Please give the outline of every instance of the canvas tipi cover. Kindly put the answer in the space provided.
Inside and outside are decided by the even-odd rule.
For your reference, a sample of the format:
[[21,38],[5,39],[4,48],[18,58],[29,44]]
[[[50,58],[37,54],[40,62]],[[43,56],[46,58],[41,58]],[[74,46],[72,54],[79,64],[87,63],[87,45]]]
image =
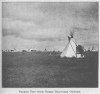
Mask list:
[[77,57],[76,50],[77,44],[74,39],[73,37],[68,37],[69,42],[68,43],[67,45],[60,56],[61,58],[64,57],[69,57],[69,58],[73,57]]

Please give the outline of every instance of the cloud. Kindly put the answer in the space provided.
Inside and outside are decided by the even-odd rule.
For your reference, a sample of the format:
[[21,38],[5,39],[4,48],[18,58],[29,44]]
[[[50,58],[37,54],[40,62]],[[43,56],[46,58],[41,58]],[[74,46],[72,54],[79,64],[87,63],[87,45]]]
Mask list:
[[25,39],[38,41],[42,42],[40,41],[59,41],[64,40],[65,37],[66,39],[66,35],[64,35],[64,33],[59,31],[59,29],[57,30],[58,29],[51,30],[53,29],[47,30],[49,29],[41,29],[43,30],[38,29],[37,31],[30,31],[26,32],[28,31],[18,32],[14,30],[9,30],[11,29],[7,30],[9,29],[3,29],[3,36],[12,35],[13,35],[20,38]]
[[16,2],[18,3],[10,2],[4,2],[3,5],[2,9],[3,11],[3,15],[2,13],[3,18],[12,18],[16,20],[30,21],[37,20],[43,20],[41,19],[45,16],[44,15],[41,11],[37,10],[37,8],[39,4],[37,3],[20,3]]
[[[12,3],[8,2],[10,3],[3,3],[2,6],[3,13],[2,16],[3,17],[2,24],[2,29],[3,35],[4,37],[11,36],[9,37],[13,36],[17,37],[15,39],[19,38],[21,39],[29,42],[30,41],[37,42],[36,44],[39,48],[38,41],[41,45],[45,45],[45,47],[52,48],[52,47],[55,43],[59,42],[57,46],[53,48],[63,48],[64,44],[67,43],[67,35],[69,35],[69,32],[74,31],[76,32],[74,38],[79,41],[77,42],[80,43],[84,45],[91,44],[98,44],[98,34],[99,30],[98,21],[98,7],[99,7],[97,2],[66,2],[68,3],[62,2],[58,2],[37,3]],[[94,41],[93,43],[91,42]],[[87,42],[86,40],[87,38]]]
[[61,32],[60,28],[46,28],[40,27],[35,25],[34,22],[23,22],[18,20],[16,21],[17,20],[7,19],[3,19],[3,31],[2,29],[3,33],[3,36],[12,35],[16,35],[14,36],[26,39],[33,39],[39,41],[52,41],[57,39],[60,40],[65,37],[64,34],[64,32]]

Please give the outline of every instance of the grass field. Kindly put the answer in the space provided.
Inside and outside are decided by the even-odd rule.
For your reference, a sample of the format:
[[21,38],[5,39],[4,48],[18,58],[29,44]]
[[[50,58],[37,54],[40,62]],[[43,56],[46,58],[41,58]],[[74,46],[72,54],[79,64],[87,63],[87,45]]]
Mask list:
[[50,55],[48,54],[50,53],[34,52],[3,52],[2,55],[2,86],[11,88],[16,87],[20,88],[21,87],[33,87],[37,88],[42,87],[53,87],[51,88],[59,87],[63,88],[72,87],[98,87],[98,53],[92,53],[94,54],[90,57],[83,59],[74,59],[76,58],[70,59],[66,58],[62,59],[58,57],[60,55],[57,53]]

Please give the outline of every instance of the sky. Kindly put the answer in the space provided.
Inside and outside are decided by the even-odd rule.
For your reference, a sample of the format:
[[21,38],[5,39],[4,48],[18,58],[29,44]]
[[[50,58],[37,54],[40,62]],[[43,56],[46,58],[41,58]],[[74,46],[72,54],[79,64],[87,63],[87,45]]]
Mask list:
[[68,37],[66,36],[69,36],[70,32],[74,32],[74,39],[76,40],[77,44],[84,46],[87,49],[93,47],[95,47],[96,50],[98,50],[99,34],[99,20],[98,16],[99,16],[98,12],[99,6],[97,2],[3,2],[2,5],[2,49],[5,50],[14,50],[12,49],[21,50],[28,50],[30,49],[39,50],[43,51],[45,48],[49,51],[62,51],[65,47],[68,42]]

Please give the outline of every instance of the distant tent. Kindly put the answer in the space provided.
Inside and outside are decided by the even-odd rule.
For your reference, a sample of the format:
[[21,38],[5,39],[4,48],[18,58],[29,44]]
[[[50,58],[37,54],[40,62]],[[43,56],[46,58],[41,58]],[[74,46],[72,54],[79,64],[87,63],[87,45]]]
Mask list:
[[22,52],[28,52],[26,50],[22,50]]
[[14,50],[11,50],[11,52],[14,52]]
[[60,56],[61,58],[66,57],[70,58],[74,57],[78,58],[83,57],[81,53],[80,52],[81,48],[79,51],[78,47],[79,48],[77,43],[76,42],[73,37],[73,33],[71,33],[69,38],[69,35],[68,38],[68,43],[63,51]]

